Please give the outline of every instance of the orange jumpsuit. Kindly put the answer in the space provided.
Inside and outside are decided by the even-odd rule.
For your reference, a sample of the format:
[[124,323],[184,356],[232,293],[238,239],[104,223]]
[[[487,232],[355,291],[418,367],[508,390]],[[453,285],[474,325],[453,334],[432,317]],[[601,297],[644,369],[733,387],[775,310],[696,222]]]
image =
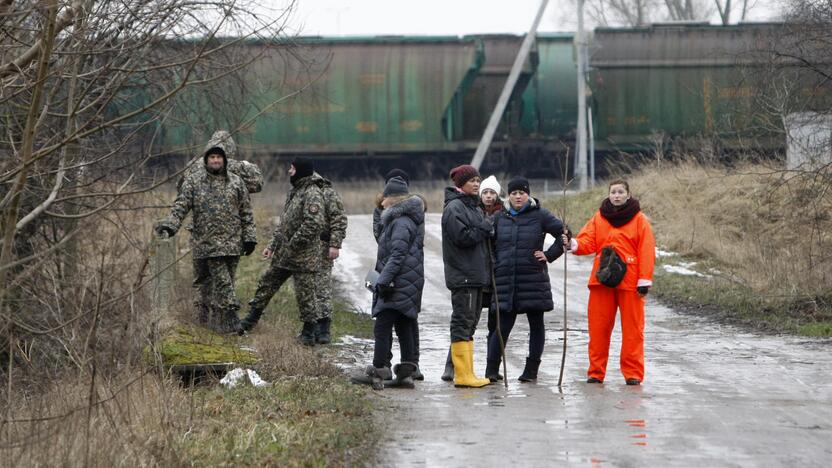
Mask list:
[[[627,224],[615,228],[598,211],[586,224],[575,238],[577,245],[572,254],[581,255],[596,254],[588,285],[590,291],[588,307],[589,343],[589,368],[586,376],[604,381],[605,376],[611,335],[613,331],[617,309],[621,310],[622,342],[620,369],[625,379],[644,380],[644,311],[645,299],[637,294],[637,286],[651,286],[655,261],[655,240],[648,218],[640,211]],[[596,279],[596,272],[599,266],[601,249],[610,244],[627,265],[627,271],[621,283],[615,289],[604,286]]]

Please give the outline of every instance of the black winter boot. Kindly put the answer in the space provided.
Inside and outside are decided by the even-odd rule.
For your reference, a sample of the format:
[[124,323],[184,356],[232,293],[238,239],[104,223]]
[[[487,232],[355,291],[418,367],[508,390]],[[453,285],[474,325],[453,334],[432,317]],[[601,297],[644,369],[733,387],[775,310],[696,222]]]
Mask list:
[[244,319],[240,321],[241,335],[245,332],[250,331],[257,324],[263,313],[263,309],[258,309],[250,306],[248,313]]
[[303,345],[308,346],[315,346],[315,337],[317,326],[317,322],[304,322],[302,330],[298,337],[298,341]]
[[491,382],[495,382],[503,380],[503,376],[499,372],[501,360],[487,360],[487,364],[486,368],[485,377],[489,379]]
[[331,335],[330,330],[331,322],[331,318],[318,319],[317,324],[318,327],[315,340],[317,344],[329,344],[331,341]]
[[363,372],[354,373],[351,377],[351,382],[355,384],[360,384],[371,385],[374,390],[383,390],[385,381],[389,382],[392,378],[392,374],[389,368],[386,367],[382,368],[376,368],[371,365],[368,365]]
[[444,371],[441,377],[441,380],[446,381],[454,381],[454,369],[452,359],[451,352],[449,349]]
[[410,389],[415,388],[413,374],[418,370],[418,366],[414,363],[404,362],[394,366],[393,371],[396,374],[394,379],[384,381],[384,387],[401,388],[408,388]]
[[424,381],[424,376],[418,366],[418,363],[415,363],[417,367],[415,371],[413,372],[412,376],[413,380]]
[[518,380],[522,382],[529,382],[537,380],[538,369],[540,364],[540,359],[536,359],[526,358],[526,364],[523,372]]

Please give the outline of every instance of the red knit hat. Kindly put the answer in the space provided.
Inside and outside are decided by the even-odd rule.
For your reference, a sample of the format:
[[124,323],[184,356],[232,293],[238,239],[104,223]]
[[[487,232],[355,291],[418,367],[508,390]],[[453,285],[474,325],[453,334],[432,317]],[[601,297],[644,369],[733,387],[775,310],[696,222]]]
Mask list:
[[462,187],[466,182],[475,177],[480,177],[480,174],[476,168],[470,165],[461,165],[451,169],[449,176],[457,187]]

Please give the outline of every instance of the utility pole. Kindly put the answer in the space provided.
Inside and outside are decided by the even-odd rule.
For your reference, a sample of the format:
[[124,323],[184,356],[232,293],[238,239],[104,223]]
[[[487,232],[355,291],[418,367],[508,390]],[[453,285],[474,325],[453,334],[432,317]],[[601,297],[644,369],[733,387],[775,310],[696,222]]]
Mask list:
[[577,126],[575,176],[578,182],[579,190],[583,191],[587,189],[587,156],[586,101],[585,62],[586,61],[583,16],[583,12],[585,0],[578,0],[577,4],[578,8],[578,23],[577,32],[575,38],[575,46],[577,58],[578,111]]
[[532,25],[524,40],[516,57],[514,63],[494,109],[491,115],[485,131],[479,143],[471,163],[475,168],[479,169],[489,148],[495,133],[518,79],[523,66],[535,40],[538,26],[549,0],[542,0],[539,8]]

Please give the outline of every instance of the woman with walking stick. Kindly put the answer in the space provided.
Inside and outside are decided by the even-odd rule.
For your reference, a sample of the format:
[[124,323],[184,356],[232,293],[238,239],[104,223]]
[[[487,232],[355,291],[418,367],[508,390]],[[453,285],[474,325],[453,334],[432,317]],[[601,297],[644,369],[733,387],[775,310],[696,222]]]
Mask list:
[[640,385],[644,378],[644,314],[645,298],[651,286],[655,261],[655,241],[651,226],[646,216],[641,212],[638,200],[632,197],[628,183],[623,180],[616,180],[610,183],[608,197],[603,200],[600,208],[573,240],[563,239],[575,255],[596,255],[588,285],[590,291],[588,306],[589,344],[589,368],[587,372],[587,383],[604,383],[611,335],[615,324],[616,311],[621,310],[622,346],[620,357],[620,369],[627,385]]
[[[529,348],[524,371],[518,379],[523,382],[536,381],[545,341],[544,313],[554,308],[547,265],[562,255],[564,245],[559,241],[554,242],[547,250],[543,250],[545,237],[547,233],[559,239],[566,233],[562,221],[540,205],[538,200],[530,197],[529,181],[522,177],[516,177],[509,182],[507,190],[509,205],[494,217],[495,235],[494,239],[496,288],[494,301],[500,310],[500,331],[506,344],[519,314],[525,314],[529,323]],[[500,380],[499,369],[501,355],[499,335],[495,333],[489,338],[486,376],[493,381]]]

